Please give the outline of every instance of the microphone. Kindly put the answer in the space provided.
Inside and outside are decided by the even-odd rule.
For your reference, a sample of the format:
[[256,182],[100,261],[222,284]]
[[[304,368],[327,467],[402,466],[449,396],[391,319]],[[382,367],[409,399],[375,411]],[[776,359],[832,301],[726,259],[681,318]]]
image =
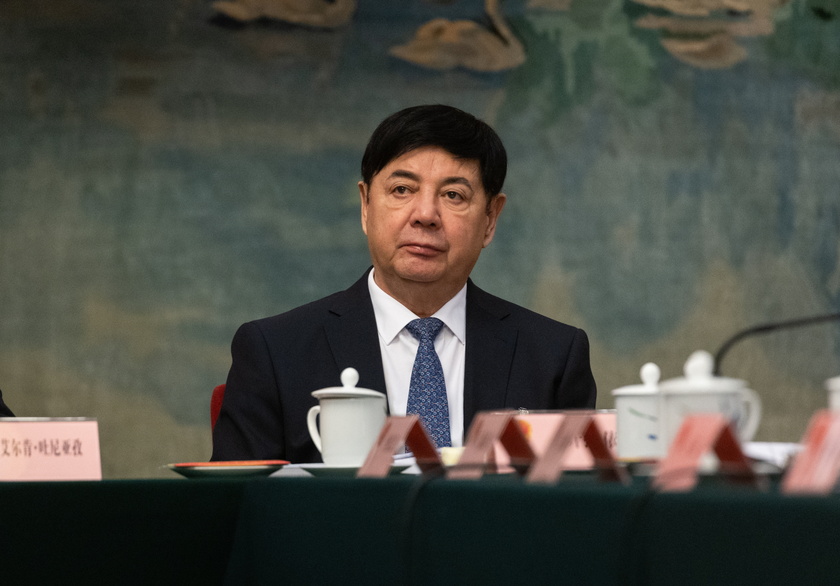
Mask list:
[[840,321],[840,313],[829,314],[800,318],[754,326],[741,331],[732,336],[722,344],[714,356],[714,368],[713,372],[715,376],[720,376],[720,368],[724,355],[737,343],[743,339],[754,335],[763,334],[779,330],[818,324],[831,321]]

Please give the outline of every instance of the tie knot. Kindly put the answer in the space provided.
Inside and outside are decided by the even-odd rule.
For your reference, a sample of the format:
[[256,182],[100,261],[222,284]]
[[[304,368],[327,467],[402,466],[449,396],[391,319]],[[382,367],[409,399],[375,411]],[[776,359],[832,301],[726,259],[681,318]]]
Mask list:
[[420,318],[413,320],[406,325],[406,329],[417,339],[421,342],[428,341],[433,341],[437,336],[444,324],[440,319],[431,317],[429,318]]

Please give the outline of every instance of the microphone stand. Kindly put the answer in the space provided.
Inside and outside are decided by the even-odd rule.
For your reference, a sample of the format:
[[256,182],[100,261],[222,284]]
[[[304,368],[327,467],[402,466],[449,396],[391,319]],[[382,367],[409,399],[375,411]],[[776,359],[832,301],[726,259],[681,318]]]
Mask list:
[[748,328],[737,333],[724,342],[720,347],[714,356],[714,376],[720,376],[720,366],[724,356],[736,343],[747,337],[754,335],[772,332],[777,330],[812,325],[830,321],[840,321],[840,312],[822,315],[795,319],[765,324]]

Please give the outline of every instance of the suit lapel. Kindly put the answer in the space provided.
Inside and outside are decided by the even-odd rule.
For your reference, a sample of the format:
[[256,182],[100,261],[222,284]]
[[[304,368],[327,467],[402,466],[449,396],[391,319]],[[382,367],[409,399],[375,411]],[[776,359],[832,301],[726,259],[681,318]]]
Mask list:
[[[465,376],[464,385],[464,429],[468,430],[474,416],[479,411],[496,409],[505,404],[509,377],[518,334],[517,330],[506,325],[503,320],[509,313],[495,298],[468,281],[467,295]],[[368,271],[350,288],[336,295],[325,324],[326,335],[336,364],[340,370],[352,366],[360,373],[359,386],[387,393],[375,317],[367,283]]]
[[386,393],[386,389],[376,323],[367,283],[368,270],[357,282],[348,289],[336,295],[325,324],[326,335],[336,364],[340,371],[347,367],[354,367],[359,373],[359,387],[371,389]]
[[506,325],[503,320],[509,313],[504,307],[495,302],[495,298],[486,293],[469,281],[467,295],[465,378],[464,387],[464,429],[467,430],[475,414],[481,410],[498,409],[500,405],[504,405],[508,390],[508,382],[518,334],[517,330]]

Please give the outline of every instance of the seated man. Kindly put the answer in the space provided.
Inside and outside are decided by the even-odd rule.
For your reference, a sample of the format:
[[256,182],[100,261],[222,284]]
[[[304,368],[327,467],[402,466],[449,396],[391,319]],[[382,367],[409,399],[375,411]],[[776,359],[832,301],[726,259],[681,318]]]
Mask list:
[[[460,446],[475,414],[483,410],[593,408],[597,391],[590,367],[588,338],[582,330],[553,320],[479,290],[469,277],[482,249],[492,241],[507,196],[501,193],[508,159],[500,138],[487,124],[449,105],[415,106],[391,115],[376,128],[364,154],[359,185],[362,228],[367,237],[373,267],[348,289],[279,315],[241,325],[232,342],[232,362],[222,408],[213,433],[213,460],[286,459],[295,462],[317,462],[322,460],[307,431],[306,411],[316,403],[310,392],[340,384],[340,372],[352,366],[360,373],[359,387],[385,392],[391,414],[417,413],[438,446]],[[418,384],[425,373],[426,385]]]
[[13,413],[6,405],[3,400],[2,396],[2,392],[0,389],[0,417],[14,417]]

